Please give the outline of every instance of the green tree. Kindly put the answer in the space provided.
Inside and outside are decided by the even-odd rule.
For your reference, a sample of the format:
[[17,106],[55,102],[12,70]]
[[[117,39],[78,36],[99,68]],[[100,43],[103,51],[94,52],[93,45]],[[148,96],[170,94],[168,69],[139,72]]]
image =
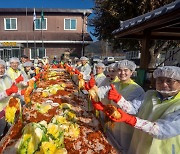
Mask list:
[[[121,45],[121,48],[125,48],[130,50],[134,49],[135,50],[140,48],[141,44],[142,43],[136,40],[126,40],[118,38],[115,38],[112,34],[112,32],[120,27],[120,21],[124,21],[143,14],[153,10],[171,2],[176,1],[174,0],[94,0],[95,5],[94,9],[95,17],[91,19],[89,23],[93,26],[95,27],[95,32],[92,34],[97,37],[98,37],[99,40],[107,40],[113,45],[114,49],[119,48]],[[160,51],[157,49],[163,46],[163,49],[167,48],[164,46],[168,46],[166,42],[161,41],[161,45],[157,45],[159,41],[152,41],[152,45],[151,52],[152,54],[152,49],[154,49],[154,52]],[[155,53],[151,55],[159,55]]]
[[115,38],[114,37],[112,34],[112,30],[113,31],[118,28],[119,28],[120,24],[120,21],[123,21],[140,15],[153,10],[159,7],[174,1],[175,0],[94,0],[95,7],[93,8],[95,16],[90,20],[90,24],[91,26],[95,26],[95,32],[92,34],[97,37],[101,40],[102,39],[106,40],[107,38],[110,42],[110,40]]

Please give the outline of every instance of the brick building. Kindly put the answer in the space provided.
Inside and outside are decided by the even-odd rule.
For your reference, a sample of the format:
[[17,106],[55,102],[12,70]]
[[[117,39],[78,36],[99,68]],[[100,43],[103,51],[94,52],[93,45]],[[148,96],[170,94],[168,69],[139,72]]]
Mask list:
[[20,8],[0,8],[0,58],[7,61],[11,57],[20,57],[23,53],[29,56],[31,60],[38,56],[41,58],[47,55],[51,60],[56,55],[59,59],[64,52],[69,51],[72,56],[80,56],[84,54],[84,47],[92,42],[92,38],[90,36],[87,31],[87,21],[88,17],[93,11],[89,9],[46,9]]

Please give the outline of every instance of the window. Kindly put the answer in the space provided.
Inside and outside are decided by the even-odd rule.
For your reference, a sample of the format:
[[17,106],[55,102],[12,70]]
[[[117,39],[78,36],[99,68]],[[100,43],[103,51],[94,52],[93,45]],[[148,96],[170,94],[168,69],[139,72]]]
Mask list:
[[65,19],[64,22],[64,30],[76,30],[77,24],[77,20],[75,19]]
[[4,18],[4,24],[5,30],[17,30],[17,18]]
[[41,22],[41,18],[36,18],[35,23],[35,30],[47,30],[47,18],[43,18],[45,19]]
[[30,57],[30,59],[34,59],[38,56],[40,58],[42,58],[46,56],[46,49],[42,48],[36,48],[36,50],[33,48],[31,48]]

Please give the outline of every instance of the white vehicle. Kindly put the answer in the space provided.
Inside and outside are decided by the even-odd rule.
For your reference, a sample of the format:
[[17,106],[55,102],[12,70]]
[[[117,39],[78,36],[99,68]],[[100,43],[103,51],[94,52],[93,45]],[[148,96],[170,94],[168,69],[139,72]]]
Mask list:
[[103,63],[106,65],[108,65],[115,62],[115,61],[114,57],[105,57]]
[[102,62],[102,61],[99,56],[94,56],[92,59],[92,64]]

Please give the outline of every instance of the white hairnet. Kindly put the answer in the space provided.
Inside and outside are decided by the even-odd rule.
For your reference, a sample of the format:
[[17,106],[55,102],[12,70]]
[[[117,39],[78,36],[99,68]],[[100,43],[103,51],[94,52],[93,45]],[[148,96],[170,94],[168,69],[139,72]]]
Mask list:
[[117,63],[113,63],[109,65],[106,67],[109,69],[115,69],[113,68],[117,67]]
[[83,57],[80,58],[80,60],[88,60],[86,61],[90,60],[88,58],[83,56]]
[[22,65],[25,67],[32,67],[33,66],[32,62],[28,61],[29,62],[26,62]]
[[180,80],[180,67],[172,66],[163,66],[165,67],[160,67],[156,69],[153,73],[154,78],[163,77],[171,78],[176,80]]
[[131,71],[135,71],[136,67],[136,64],[132,61],[126,60],[122,60],[118,62],[117,67],[118,68],[127,68],[131,70]]
[[4,60],[0,59],[0,64],[4,66],[5,68],[6,66],[6,64]]
[[105,68],[105,65],[102,63],[97,63],[96,66],[97,67]]
[[79,58],[77,57],[75,57],[74,60],[79,60]]
[[17,57],[13,57],[11,58],[10,58],[9,62],[11,63],[12,62],[16,62],[20,63],[19,59]]

